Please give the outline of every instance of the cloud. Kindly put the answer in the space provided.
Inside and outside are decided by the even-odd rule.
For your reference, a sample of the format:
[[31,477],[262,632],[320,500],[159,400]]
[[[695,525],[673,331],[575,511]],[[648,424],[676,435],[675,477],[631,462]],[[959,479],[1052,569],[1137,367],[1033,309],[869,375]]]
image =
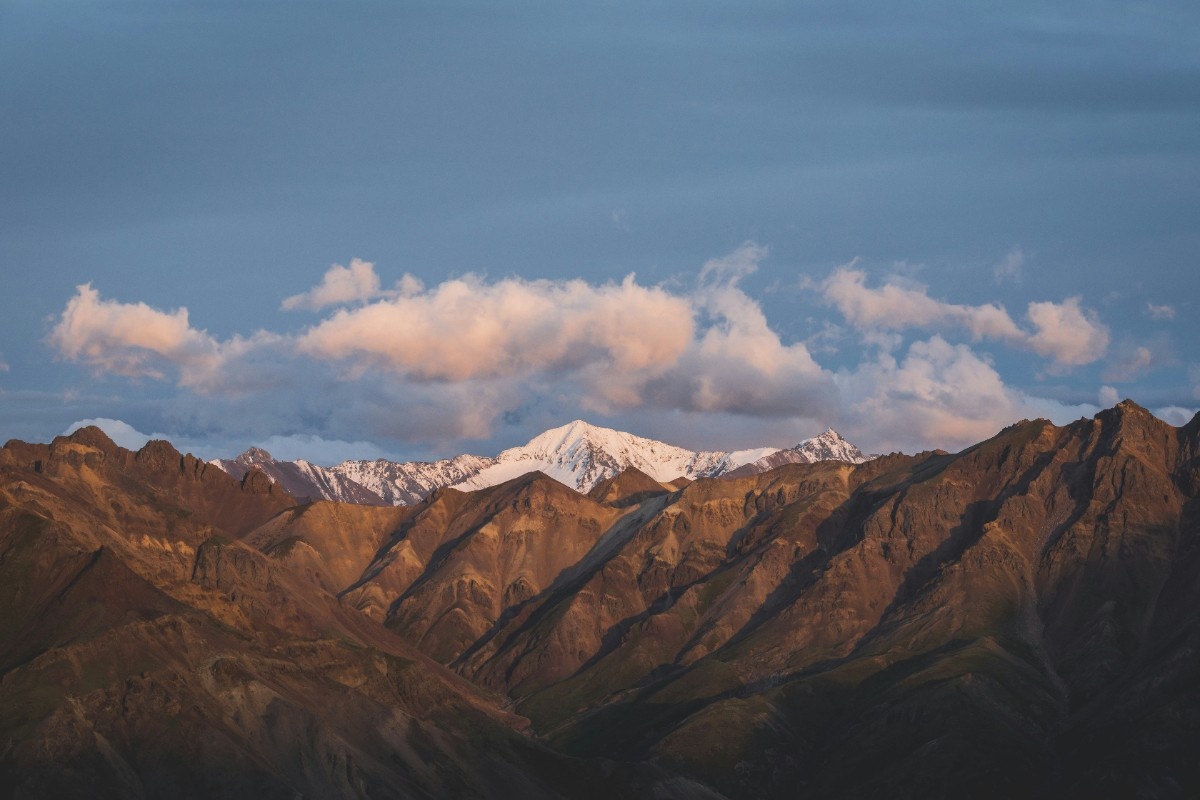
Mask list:
[[884,450],[910,450],[915,446],[937,446],[954,451],[991,436],[1001,428],[1020,418],[1048,417],[1062,422],[1095,409],[1088,406],[1069,406],[1028,396],[1007,386],[991,362],[964,344],[951,344],[938,335],[927,340],[914,342],[901,361],[888,353],[879,354],[877,360],[838,374],[837,381],[847,402],[844,414],[850,428],[874,447]]
[[77,287],[76,295],[70,299],[46,340],[64,359],[89,365],[98,373],[110,373],[129,378],[167,379],[167,370],[177,372],[179,385],[202,392],[243,393],[280,385],[281,375],[274,353],[283,343],[283,337],[260,330],[248,337],[235,336],[221,343],[203,330],[190,327],[188,309],[182,307],[170,312],[155,309],[144,303],[124,303],[105,299],[88,283]]
[[1197,409],[1188,408],[1177,406],[1168,406],[1154,409],[1152,413],[1156,416],[1169,424],[1178,427],[1186,425],[1195,417],[1198,412]]
[[306,309],[316,311],[332,306],[365,302],[382,295],[380,279],[375,272],[374,263],[352,258],[349,267],[335,264],[326,272],[321,283],[309,291],[287,297],[282,302],[280,307],[284,310]]
[[852,264],[835,270],[821,286],[825,301],[839,310],[850,324],[861,330],[899,330],[911,328],[949,327],[956,326],[965,328],[975,340],[986,338],[1019,341],[1025,336],[1003,307],[992,305],[971,306],[946,303],[930,298],[924,286],[906,287],[892,281],[878,288],[867,288],[866,273]]
[[727,256],[707,262],[701,272],[699,285],[690,298],[703,331],[689,346],[672,369],[645,384],[644,403],[658,407],[705,412],[734,412],[752,416],[784,417],[793,416],[827,416],[836,411],[837,391],[831,375],[815,361],[804,343],[785,344],[769,324],[760,304],[740,289],[739,281],[753,273],[768,250],[749,241]]
[[76,421],[63,431],[62,435],[68,435],[83,427],[94,426],[99,428],[103,431],[119,446],[134,451],[138,450],[153,438],[164,438],[160,435],[148,435],[143,433],[121,420],[108,418],[95,418]]
[[57,323],[48,336],[48,342],[66,359],[88,364],[101,370],[127,377],[163,378],[162,365],[167,362],[189,369],[211,369],[219,358],[218,345],[208,334],[190,327],[187,309],[182,307],[172,312],[159,311],[141,302],[128,304],[103,299],[89,283],[78,286],[76,295],[69,300]]
[[[1006,386],[991,359],[948,337],[957,332],[974,341],[990,339],[1042,353],[1057,365],[1081,363],[1107,344],[1107,331],[1077,300],[1031,304],[1025,328],[998,305],[955,305],[930,298],[927,288],[894,278],[875,288],[853,264],[836,270],[815,289],[863,338],[880,344],[865,362],[832,370],[817,362],[805,341],[786,341],[742,285],[768,255],[766,248],[749,241],[725,256],[708,261],[691,284],[643,285],[632,274],[620,281],[490,279],[471,274],[427,287],[407,276],[387,291],[369,262],[354,260],[291,305],[326,309],[315,323],[290,331],[261,331],[220,340],[191,325],[186,308],[168,311],[105,299],[88,283],[70,299],[46,341],[63,357],[118,376],[173,382],[181,391],[155,412],[163,425],[222,455],[233,455],[252,442],[320,462],[362,455],[366,439],[397,452],[418,445],[439,456],[494,435],[497,427],[560,421],[581,413],[628,419],[634,412],[690,429],[707,421],[748,431],[780,430],[797,439],[802,428],[834,424],[869,448],[958,447],[987,436],[1020,416],[1077,416],[1080,409],[1034,398]],[[900,330],[938,327],[934,336],[907,343]],[[355,305],[331,309],[335,295]],[[346,278],[352,290],[327,290]]]
[[[1054,367],[1067,368],[1094,362],[1103,356],[1109,341],[1108,331],[1094,311],[1082,308],[1078,297],[1070,297],[1061,303],[1033,302],[1028,305],[1026,318],[1033,328],[1032,332],[1019,326],[1002,306],[992,304],[970,305],[946,303],[930,297],[925,286],[902,286],[895,278],[876,288],[866,286],[866,273],[852,264],[836,269],[820,286],[825,302],[838,310],[850,324],[865,334],[869,341],[879,341],[880,332],[910,329],[939,330],[958,328],[965,330],[973,341],[992,339],[1027,349],[1052,360]],[[892,340],[891,349],[898,344]]]
[[1117,361],[1108,367],[1103,374],[1104,381],[1126,382],[1146,373],[1155,365],[1156,360],[1154,355],[1148,347],[1142,346],[1135,346],[1121,354]]
[[1109,408],[1117,404],[1121,399],[1119,392],[1116,388],[1108,385],[1103,385],[1098,392],[1098,398],[1100,406],[1105,408]]
[[1173,320],[1176,315],[1176,309],[1169,305],[1156,305],[1147,301],[1146,306],[1146,313],[1151,319],[1158,320]]
[[1056,365],[1068,367],[1091,363],[1101,358],[1107,350],[1110,335],[1095,312],[1081,307],[1079,297],[1070,297],[1060,304],[1049,302],[1029,303],[1027,317],[1036,330],[1027,340],[1032,350],[1038,354],[1052,359]]
[[993,278],[997,284],[1007,282],[1020,283],[1022,278],[1022,270],[1026,261],[1026,257],[1021,246],[1014,246],[1006,255],[1002,261],[993,268]]
[[268,452],[274,459],[292,461],[302,459],[321,466],[331,466],[347,460],[372,460],[389,457],[389,453],[375,444],[363,441],[328,440],[314,434],[293,434],[291,435],[273,435],[264,439],[256,440],[253,445]]
[[593,285],[580,280],[553,281],[510,278],[492,283],[472,274],[417,293],[378,301],[355,309],[344,309],[303,333],[296,342],[299,352],[317,359],[344,362],[354,374],[370,368],[421,380],[448,381],[523,376],[538,372],[575,371],[597,363],[621,372],[656,372],[674,363],[687,346],[695,328],[689,302],[658,287],[640,286],[632,274],[620,283]]

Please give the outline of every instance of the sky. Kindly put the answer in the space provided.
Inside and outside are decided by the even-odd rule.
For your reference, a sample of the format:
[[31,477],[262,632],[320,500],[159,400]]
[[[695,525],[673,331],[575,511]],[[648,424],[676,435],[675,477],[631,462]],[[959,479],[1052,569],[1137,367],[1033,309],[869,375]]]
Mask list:
[[1200,7],[1187,2],[983,3],[564,3],[46,2],[0,0],[0,437],[44,441],[93,419],[131,445],[152,435],[209,459],[261,445],[277,456],[332,464],[347,458],[429,459],[464,452],[491,454],[576,418],[701,450],[790,445],[832,426],[870,453],[963,448],[1024,417],[1068,422],[1129,397],[1176,425],[1200,408]]

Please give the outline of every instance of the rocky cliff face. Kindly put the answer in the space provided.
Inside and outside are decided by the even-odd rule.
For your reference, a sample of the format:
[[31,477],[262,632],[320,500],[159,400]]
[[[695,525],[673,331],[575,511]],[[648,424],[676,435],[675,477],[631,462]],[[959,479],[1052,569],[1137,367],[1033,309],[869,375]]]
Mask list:
[[[80,439],[43,447],[11,443],[2,451],[4,535],[0,582],[19,620],[51,619],[50,627],[8,622],[0,691],[22,714],[5,736],[49,749],[63,724],[84,740],[65,699],[36,707],[37,688],[83,658],[65,644],[87,636],[137,636],[129,657],[165,636],[175,654],[185,634],[157,628],[174,618],[229,648],[228,628],[296,654],[321,642],[321,657],[295,655],[287,673],[258,648],[241,662],[252,678],[213,677],[211,686],[266,686],[326,737],[347,737],[356,709],[398,708],[419,724],[432,712],[414,695],[377,687],[342,716],[299,702],[293,689],[330,674],[371,676],[366,655],[342,654],[328,632],[413,661],[449,703],[464,703],[497,731],[530,725],[501,755],[509,781],[522,774],[551,796],[576,796],[598,787],[627,796],[822,797],[1185,797],[1200,792],[1200,772],[1193,755],[1200,727],[1200,419],[1175,429],[1130,402],[1061,428],[1044,421],[1022,422],[963,452],[791,464],[739,477],[665,483],[633,470],[599,482],[587,496],[536,472],[474,493],[442,488],[409,509],[354,507],[324,502],[291,508],[258,480],[214,482],[185,457],[124,454]],[[390,747],[425,752],[390,729],[369,726],[356,751],[332,750],[360,766]],[[486,795],[453,725],[435,750]],[[188,518],[124,501],[130,491],[165,502],[167,487],[187,498]],[[200,689],[178,676],[149,694],[186,706]],[[260,745],[242,758],[295,770],[282,745]],[[121,660],[96,662],[91,685],[110,686],[128,672]],[[178,475],[153,486],[137,465],[155,459],[177,464]],[[322,771],[303,785],[342,797],[358,792]],[[565,757],[576,758],[581,784],[546,783]],[[9,770],[37,762],[19,743],[3,750]],[[84,717],[110,741],[109,714],[96,704]],[[269,738],[269,703],[238,718],[259,720],[256,736]],[[399,774],[360,767],[363,785],[382,786]],[[74,592],[108,610],[93,619],[83,602],[53,600]],[[477,691],[505,698],[520,719],[492,707]],[[410,761],[422,781],[405,789],[446,790]],[[426,660],[427,655],[480,688],[472,690]],[[87,525],[64,516],[78,503],[89,508]],[[124,541],[157,530],[154,548]],[[189,644],[197,659],[219,647]]]

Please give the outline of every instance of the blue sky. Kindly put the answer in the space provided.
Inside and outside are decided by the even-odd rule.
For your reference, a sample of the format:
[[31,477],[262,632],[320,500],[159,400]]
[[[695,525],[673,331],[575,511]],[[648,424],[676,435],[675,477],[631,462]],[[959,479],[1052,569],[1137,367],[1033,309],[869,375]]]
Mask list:
[[871,450],[962,446],[1024,416],[1048,416],[1063,423],[1127,395],[1178,424],[1200,405],[1197,308],[1200,284],[1200,14],[1191,3],[991,4],[784,4],[50,3],[0,1],[0,438],[49,439],[82,419],[113,419],[211,457],[258,445],[324,462],[383,454],[403,458],[494,451],[575,416],[697,448],[787,444],[832,425]]

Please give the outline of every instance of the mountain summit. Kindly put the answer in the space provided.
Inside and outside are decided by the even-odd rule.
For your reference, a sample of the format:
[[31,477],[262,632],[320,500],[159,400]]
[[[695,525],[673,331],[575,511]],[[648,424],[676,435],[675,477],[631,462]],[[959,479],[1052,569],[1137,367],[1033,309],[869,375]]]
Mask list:
[[234,460],[219,460],[218,466],[237,477],[255,466],[296,496],[377,505],[412,505],[442,486],[471,491],[492,486],[537,470],[580,492],[587,493],[599,483],[633,467],[656,481],[665,483],[680,478],[718,477],[733,473],[746,476],[785,464],[834,460],[860,464],[865,458],[861,452],[832,429],[789,448],[768,447],[731,451],[695,451],[577,420],[537,435],[526,444],[489,457],[466,454],[433,462],[348,461],[326,469],[305,461],[277,462],[264,451],[254,447]]
[[696,452],[624,432],[592,425],[581,420],[576,420],[568,424],[542,433],[523,446],[503,451],[496,459],[496,463],[456,485],[460,489],[477,489],[495,485],[532,471],[537,470],[581,492],[588,492],[600,482],[630,468],[636,468],[657,481],[666,482],[679,478],[715,477],[734,468],[776,452],[779,448],[763,448],[731,452],[713,451]]

